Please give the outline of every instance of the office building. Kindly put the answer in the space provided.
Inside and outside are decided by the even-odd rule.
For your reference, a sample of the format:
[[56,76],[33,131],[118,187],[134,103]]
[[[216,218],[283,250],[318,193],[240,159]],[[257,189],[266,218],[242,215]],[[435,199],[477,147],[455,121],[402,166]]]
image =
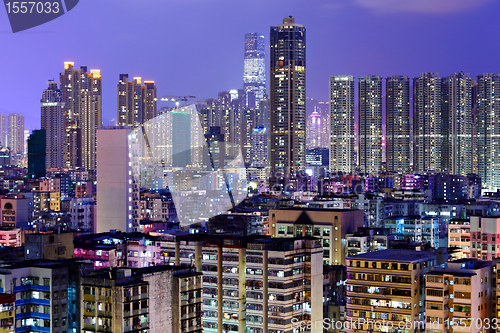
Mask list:
[[415,172],[430,171],[440,171],[442,168],[442,146],[443,142],[441,106],[441,81],[438,73],[422,73],[419,77],[413,79],[413,163]]
[[7,142],[6,146],[10,148],[11,156],[11,165],[18,166],[20,165],[24,156],[24,115],[11,113],[7,117]]
[[307,149],[322,147],[322,138],[321,134],[322,122],[320,114],[315,111],[307,118]]
[[245,36],[244,63],[244,73],[243,78],[245,95],[246,99],[245,107],[252,109],[259,109],[261,100],[263,99],[266,88],[265,54],[265,50],[264,35],[256,33],[247,33]]
[[41,105],[41,129],[45,130],[46,136],[46,148],[45,161],[47,169],[54,168],[62,168],[64,165],[64,152],[65,136],[64,113],[64,106],[62,94],[56,81],[48,81],[48,88],[43,91],[40,103]]
[[354,76],[339,75],[330,77],[330,112],[329,116],[330,120],[330,173],[336,172],[353,173],[357,165],[356,147],[355,118],[354,89]]
[[481,177],[484,188],[493,191],[500,189],[500,153],[497,148],[500,147],[500,139],[496,133],[500,133],[500,114],[498,110],[500,110],[500,74],[496,74],[486,73],[477,77],[477,131],[478,163],[478,172]]
[[472,172],[473,160],[473,146],[472,137],[473,133],[472,94],[472,80],[468,74],[461,72],[459,73],[454,73],[447,77],[442,79],[442,84],[441,91],[443,100],[441,113],[443,130],[442,169],[454,175],[459,175],[466,176]]
[[475,259],[461,259],[447,262],[443,267],[433,267],[431,271],[425,274],[425,296],[426,332],[446,331],[453,327],[453,332],[490,332],[490,326],[477,323],[490,323],[492,310],[492,294],[495,288],[492,288],[492,263],[488,261],[482,261]]
[[295,23],[294,17],[283,18],[283,24],[270,28],[270,90],[271,156],[270,163],[272,172],[282,172],[286,174],[292,174],[305,170],[306,162],[306,53],[306,27]]
[[97,232],[105,232],[112,230],[128,231],[132,230],[132,208],[133,204],[132,199],[133,196],[132,191],[132,166],[128,163],[130,162],[129,153],[129,135],[131,132],[131,128],[110,128],[97,130],[97,180],[99,185],[97,187],[97,198],[96,228]]
[[292,237],[307,236],[317,237],[321,239],[321,243],[323,247],[323,261],[325,265],[341,265],[345,264],[346,250],[346,244],[345,239],[346,235],[354,233],[358,227],[364,227],[364,222],[363,211],[359,210],[345,209],[291,209],[269,210],[269,234],[273,237],[288,238]]
[[153,81],[144,81],[143,85],[141,77],[134,77],[133,80],[129,80],[128,74],[120,74],[117,88],[118,92],[118,103],[117,126],[137,126],[156,117],[156,87]]
[[386,155],[387,171],[407,173],[410,172],[410,82],[407,76],[396,75],[391,77],[386,78]]
[[191,115],[181,110],[175,110],[171,111],[172,123],[172,137],[171,141],[172,149],[172,167],[185,167],[191,165]]
[[359,114],[358,118],[359,140],[358,148],[359,158],[359,166],[362,173],[377,173],[381,171],[382,161],[382,80],[380,76],[367,75],[359,78]]
[[79,70],[75,70],[74,66],[74,62],[64,62],[64,72],[60,73],[60,88],[64,105],[65,128],[64,157],[64,167],[83,167],[89,171],[95,171],[96,165],[96,130],[102,126],[102,81],[100,70],[91,70],[89,74],[86,66],[81,66]]
[[422,331],[425,327],[424,306],[425,297],[420,291],[424,286],[422,275],[428,272],[436,263],[436,256],[428,252],[422,251],[396,250],[389,249],[380,251],[366,253],[347,257],[347,290],[346,319],[349,326],[346,332],[387,331],[399,327],[400,323],[405,322],[413,324],[401,331],[410,333]]
[[[28,139],[27,143],[28,149],[28,175],[35,178],[44,177],[46,173],[46,162],[47,154],[46,143],[47,145],[46,131],[44,128],[39,130],[34,130]],[[62,156],[62,152],[60,155]]]

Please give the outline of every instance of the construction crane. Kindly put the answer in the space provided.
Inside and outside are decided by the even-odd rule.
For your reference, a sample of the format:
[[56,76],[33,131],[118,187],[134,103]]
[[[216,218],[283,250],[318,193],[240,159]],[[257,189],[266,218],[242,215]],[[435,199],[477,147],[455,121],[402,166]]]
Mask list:
[[185,105],[187,105],[188,98],[189,99],[196,98],[196,96],[188,95],[190,96],[164,96],[158,100],[163,101],[170,101],[175,102],[184,101]]

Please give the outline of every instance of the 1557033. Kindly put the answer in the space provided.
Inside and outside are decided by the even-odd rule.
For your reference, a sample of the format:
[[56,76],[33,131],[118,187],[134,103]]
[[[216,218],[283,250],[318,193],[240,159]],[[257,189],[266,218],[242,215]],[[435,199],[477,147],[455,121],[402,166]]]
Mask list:
[[41,14],[44,13],[48,14],[52,13],[56,14],[60,12],[60,2],[29,1],[31,2],[6,2],[5,4],[8,14],[16,14],[37,13]]

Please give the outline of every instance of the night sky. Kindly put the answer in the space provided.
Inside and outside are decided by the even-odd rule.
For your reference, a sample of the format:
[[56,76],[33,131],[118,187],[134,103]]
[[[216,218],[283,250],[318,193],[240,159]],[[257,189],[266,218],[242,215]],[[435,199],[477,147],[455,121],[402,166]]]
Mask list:
[[100,69],[103,76],[103,119],[116,118],[116,87],[120,72],[156,81],[159,95],[196,95],[201,99],[216,97],[219,91],[242,88],[244,34],[248,32],[263,32],[269,42],[269,26],[281,23],[284,16],[293,15],[298,23],[307,27],[307,95],[318,100],[328,100],[328,79],[330,75],[349,74],[357,77],[368,74],[386,76],[398,74],[413,77],[424,71],[438,72],[442,77],[458,71],[469,72],[473,77],[484,72],[500,73],[500,1],[494,0],[227,0],[82,0],[72,11],[55,20],[24,32],[12,34],[5,9],[0,9],[0,58],[1,62],[0,97],[0,112],[5,114],[13,112],[25,114],[27,130],[40,128],[40,97],[48,79],[57,79],[65,61],[74,61],[77,68],[85,64],[89,69]]

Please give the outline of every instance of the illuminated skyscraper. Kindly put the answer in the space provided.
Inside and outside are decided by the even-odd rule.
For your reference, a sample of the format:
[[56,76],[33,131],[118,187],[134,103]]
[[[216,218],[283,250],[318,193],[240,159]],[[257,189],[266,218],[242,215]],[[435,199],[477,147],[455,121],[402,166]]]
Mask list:
[[7,117],[7,145],[10,149],[11,155],[11,164],[15,166],[21,165],[20,164],[24,154],[24,115],[11,113]]
[[452,174],[466,175],[472,172],[473,151],[472,146],[472,80],[469,75],[462,72],[452,74],[442,80],[441,93],[442,91],[442,111],[441,109],[443,132],[442,171],[448,171]]
[[156,117],[156,87],[153,81],[144,81],[143,85],[141,77],[134,77],[133,80],[129,81],[128,74],[120,74],[117,89],[118,109],[117,120],[118,126],[136,126]]
[[58,83],[54,81],[48,81],[48,88],[43,91],[40,103],[41,105],[41,128],[45,130],[45,136],[46,140],[45,149],[46,153],[45,157],[46,169],[55,168],[60,168],[64,167],[64,148],[65,138],[64,115],[64,104],[61,91],[58,87]]
[[500,74],[486,73],[477,77],[477,125],[478,167],[478,172],[482,180],[483,187],[489,190],[495,191],[500,189]]
[[245,107],[255,109],[259,109],[260,100],[263,99],[266,88],[265,56],[264,35],[256,33],[245,33],[244,68],[244,88],[246,95],[246,103]]
[[359,117],[358,121],[359,125],[359,165],[362,173],[376,173],[381,171],[382,157],[382,80],[380,76],[367,75],[359,78]]
[[416,172],[427,171],[440,171],[442,167],[442,148],[443,136],[442,131],[441,98],[441,81],[438,73],[422,73],[418,78],[414,78],[413,89],[413,101],[414,105],[413,112],[413,155],[414,169]]
[[270,76],[271,80],[270,93],[271,152],[271,172],[279,171],[289,175],[305,170],[306,162],[306,30],[304,26],[295,23],[294,17],[283,18],[283,24],[270,28]]
[[268,150],[267,143],[267,129],[261,126],[254,129],[251,135],[251,166],[261,168],[268,166],[267,154]]
[[356,167],[357,161],[355,149],[355,116],[354,93],[354,77],[346,75],[330,76],[330,160],[329,164],[330,172],[339,172],[352,173]]
[[0,113],[0,145],[1,147],[5,147],[6,145],[6,116]]
[[96,130],[102,126],[102,84],[100,70],[91,70],[89,74],[86,66],[81,66],[79,70],[74,70],[74,62],[64,62],[65,71],[60,74],[60,89],[62,93],[62,100],[64,104],[65,122],[65,137],[64,163],[66,167],[82,167],[90,171],[95,170],[96,166]]
[[407,76],[402,76],[396,75],[391,77],[386,78],[386,159],[388,171],[410,173],[410,83]]
[[316,110],[308,117],[307,130],[307,149],[320,147],[322,142],[321,131],[321,118],[320,114]]

